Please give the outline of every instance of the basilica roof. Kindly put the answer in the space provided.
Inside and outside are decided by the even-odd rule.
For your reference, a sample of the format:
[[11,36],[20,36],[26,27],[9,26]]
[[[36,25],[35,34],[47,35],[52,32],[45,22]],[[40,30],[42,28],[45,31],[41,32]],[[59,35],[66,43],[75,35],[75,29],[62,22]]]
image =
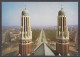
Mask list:
[[32,56],[55,56],[54,52],[44,43],[43,43],[34,51],[34,55]]

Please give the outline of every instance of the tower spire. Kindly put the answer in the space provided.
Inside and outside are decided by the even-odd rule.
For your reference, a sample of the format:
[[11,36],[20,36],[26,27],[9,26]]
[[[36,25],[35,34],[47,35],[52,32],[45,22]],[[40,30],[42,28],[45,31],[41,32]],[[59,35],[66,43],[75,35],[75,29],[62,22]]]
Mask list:
[[25,9],[26,11],[26,8]]
[[61,2],[61,9],[63,9],[63,6]]
[[26,2],[24,2],[24,7],[26,10],[27,4],[26,6]]
[[61,3],[61,7],[62,9],[62,5]]

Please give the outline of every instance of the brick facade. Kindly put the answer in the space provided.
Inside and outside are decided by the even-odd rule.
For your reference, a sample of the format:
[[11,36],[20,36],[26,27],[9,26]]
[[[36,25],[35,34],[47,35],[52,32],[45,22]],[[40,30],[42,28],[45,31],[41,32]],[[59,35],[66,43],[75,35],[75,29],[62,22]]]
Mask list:
[[22,56],[28,56],[28,54],[31,54],[32,50],[32,43],[30,43],[25,45],[19,44],[19,52],[21,55]]
[[63,56],[67,56],[67,55],[69,52],[69,44],[62,44],[56,43],[56,51],[59,55],[59,53]]

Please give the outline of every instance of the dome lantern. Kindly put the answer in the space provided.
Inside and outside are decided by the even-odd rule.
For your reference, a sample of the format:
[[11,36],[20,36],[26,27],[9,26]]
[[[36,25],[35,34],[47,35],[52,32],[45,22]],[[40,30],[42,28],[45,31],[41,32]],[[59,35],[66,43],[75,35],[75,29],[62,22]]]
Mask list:
[[62,9],[58,12],[58,16],[65,16],[65,11],[64,13],[63,8],[60,8]]
[[27,16],[29,16],[29,12],[26,8],[22,11],[22,15]]

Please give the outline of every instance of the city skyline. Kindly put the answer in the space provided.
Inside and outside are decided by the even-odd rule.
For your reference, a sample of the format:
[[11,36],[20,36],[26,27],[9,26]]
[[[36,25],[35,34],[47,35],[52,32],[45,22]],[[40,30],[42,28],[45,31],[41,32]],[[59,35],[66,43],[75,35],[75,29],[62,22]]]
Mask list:
[[58,13],[57,13],[61,8],[61,3],[63,8],[63,9],[67,17],[67,24],[70,25],[78,25],[78,2],[2,2],[2,26],[20,26],[21,22],[20,24],[21,17],[20,19],[21,13],[21,11],[26,8],[28,9],[29,13],[30,17],[31,16],[30,20],[31,22],[31,26],[56,26],[57,24],[57,19]]

